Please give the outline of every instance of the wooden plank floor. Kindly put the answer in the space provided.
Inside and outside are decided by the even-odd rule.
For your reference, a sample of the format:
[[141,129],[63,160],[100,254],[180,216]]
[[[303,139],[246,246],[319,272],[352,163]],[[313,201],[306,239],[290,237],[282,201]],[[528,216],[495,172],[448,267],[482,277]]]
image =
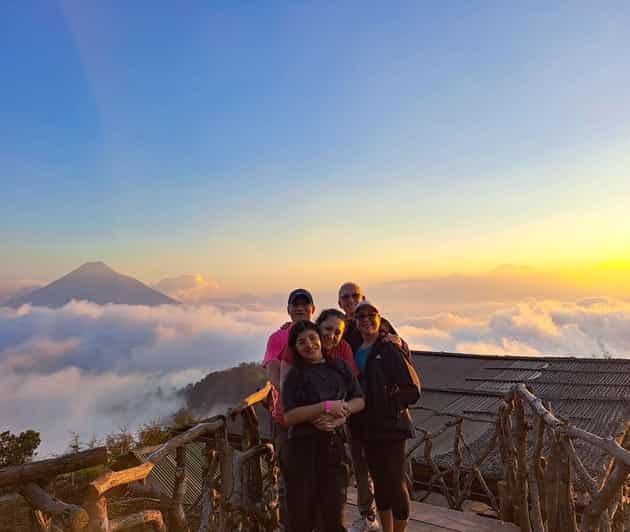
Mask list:
[[[408,528],[408,532],[517,532],[521,529],[514,524],[480,516],[470,512],[460,512],[433,505],[412,501]],[[346,516],[348,527],[359,515],[356,500],[356,489],[349,489]]]

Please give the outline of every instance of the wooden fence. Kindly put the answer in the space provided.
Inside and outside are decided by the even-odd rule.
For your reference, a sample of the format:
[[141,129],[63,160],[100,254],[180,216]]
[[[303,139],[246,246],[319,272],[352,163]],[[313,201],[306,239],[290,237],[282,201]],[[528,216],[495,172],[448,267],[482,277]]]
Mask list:
[[[225,414],[198,424],[170,439],[151,452],[140,465],[119,471],[106,471],[88,485],[82,505],[68,504],[54,497],[46,489],[56,476],[91,467],[107,465],[108,456],[106,447],[81,452],[63,457],[0,469],[0,488],[12,486],[27,500],[34,510],[37,524],[42,531],[51,532],[113,532],[140,525],[150,526],[157,532],[190,532],[190,527],[183,503],[186,483],[185,464],[185,446],[195,441],[205,441],[207,465],[204,475],[199,532],[245,530],[256,532],[276,530],[278,525],[277,468],[272,444],[261,442],[258,421],[253,405],[267,400],[272,387],[269,382],[264,388],[251,395]],[[107,494],[111,489],[124,485],[135,498],[160,500],[160,510],[145,510],[109,519]],[[176,465],[174,488],[170,498],[142,484],[156,464],[172,452],[176,452]],[[244,430],[237,449],[228,441],[227,421],[242,417]]]
[[[471,498],[473,482],[481,489],[490,505],[502,520],[514,522],[525,532],[630,532],[630,501],[628,497],[630,474],[630,427],[627,422],[623,437],[618,441],[612,435],[604,438],[579,428],[556,417],[550,404],[535,396],[527,386],[521,383],[516,385],[506,394],[494,420],[448,414],[420,406],[412,408],[431,411],[437,415],[451,417],[450,421],[434,432],[418,427],[423,436],[408,450],[409,457],[422,446],[424,462],[432,471],[428,489],[420,500],[425,499],[431,493],[434,483],[445,498],[450,508],[460,510],[464,501]],[[598,483],[589,473],[573,444],[575,438],[597,448],[610,458],[603,480]],[[465,420],[492,424],[494,428],[485,448],[476,457],[465,440],[463,425]],[[454,427],[452,467],[438,467],[432,455],[432,440]],[[503,473],[502,478],[496,485],[496,493],[492,491],[482,473],[482,464],[498,449]],[[579,519],[576,505],[575,482],[577,474],[588,490],[588,500]],[[468,459],[464,465],[464,452]]]
[[[630,431],[626,430],[620,442],[613,437],[603,438],[558,419],[549,404],[536,397],[524,384],[517,384],[505,397],[493,421],[432,411],[452,419],[433,434],[419,426],[422,436],[409,450],[410,455],[423,446],[423,456],[432,473],[425,499],[435,485],[453,509],[461,510],[464,501],[472,497],[473,483],[480,490],[500,518],[518,524],[524,532],[630,532],[630,509],[626,492],[630,470]],[[186,445],[196,441],[205,443],[207,463],[204,474],[198,532],[238,530],[256,532],[276,530],[278,525],[277,469],[273,446],[261,441],[254,404],[268,401],[272,385],[268,383],[263,389],[251,395],[225,414],[202,422],[175,436],[151,452],[140,465],[119,471],[106,471],[89,484],[83,504],[75,505],[58,500],[47,491],[47,485],[58,475],[107,463],[107,450],[103,448],[0,470],[0,488],[12,486],[32,505],[40,529],[47,532],[112,532],[143,524],[159,531],[190,532],[190,518],[184,509]],[[109,518],[107,495],[110,489],[123,485],[139,501],[147,498],[160,501],[160,508]],[[157,463],[173,451],[177,457],[173,492],[168,497],[143,483]],[[582,440],[611,457],[606,474],[599,484],[591,477],[572,444],[575,439]],[[490,423],[493,433],[486,447],[476,457],[465,439],[463,423],[467,421]],[[454,428],[452,467],[441,467],[436,464],[432,451],[432,440]],[[503,474],[494,491],[482,474],[483,464],[493,452],[499,453]],[[588,488],[590,498],[579,519],[575,503],[574,482],[577,474]],[[244,429],[238,445],[230,445],[226,423],[241,416]]]

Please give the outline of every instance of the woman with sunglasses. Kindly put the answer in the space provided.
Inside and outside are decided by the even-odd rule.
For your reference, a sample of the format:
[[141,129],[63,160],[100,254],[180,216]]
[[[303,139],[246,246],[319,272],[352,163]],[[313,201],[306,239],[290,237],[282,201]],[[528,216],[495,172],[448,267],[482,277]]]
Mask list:
[[341,360],[327,358],[322,349],[322,339],[316,324],[308,321],[299,321],[292,326],[288,341],[295,363],[289,370],[283,383],[282,392],[285,420],[289,428],[287,451],[287,500],[291,532],[311,532],[314,528],[319,514],[322,521],[321,526],[324,532],[345,532],[344,515],[348,475],[342,426],[323,430],[314,426],[313,421],[326,414],[340,421],[363,409],[364,402],[360,385],[347,364]]
[[368,465],[374,484],[376,504],[382,526],[383,532],[406,532],[409,513],[409,495],[405,476],[406,462],[405,450],[406,440],[414,436],[414,430],[407,406],[419,400],[420,382],[403,349],[394,342],[385,341],[379,333],[381,322],[378,307],[364,299],[356,306],[355,320],[363,341],[353,355],[360,372],[359,379],[364,392],[366,404],[365,410],[349,420],[353,437],[363,441]]

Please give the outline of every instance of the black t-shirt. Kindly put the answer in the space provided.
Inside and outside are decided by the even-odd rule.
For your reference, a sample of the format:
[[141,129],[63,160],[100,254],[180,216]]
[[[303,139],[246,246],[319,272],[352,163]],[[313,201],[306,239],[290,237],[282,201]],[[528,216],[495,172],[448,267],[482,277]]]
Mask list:
[[[362,390],[356,378],[347,364],[341,360],[327,360],[323,363],[306,365],[301,368],[291,368],[287,374],[282,387],[282,393],[283,405],[285,413],[297,407],[310,405],[329,400],[343,400],[348,401],[354,398],[363,396]],[[289,426],[289,438],[311,435],[318,432],[317,428],[309,422]]]

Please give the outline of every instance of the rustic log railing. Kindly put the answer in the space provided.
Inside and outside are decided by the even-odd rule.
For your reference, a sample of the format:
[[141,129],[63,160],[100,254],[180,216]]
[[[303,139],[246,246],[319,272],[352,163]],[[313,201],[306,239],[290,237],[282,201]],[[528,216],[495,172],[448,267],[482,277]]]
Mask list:
[[[278,525],[277,470],[273,446],[262,442],[254,405],[268,400],[272,385],[262,388],[222,415],[203,421],[174,436],[147,455],[142,464],[119,471],[105,471],[88,485],[82,505],[68,504],[52,496],[46,487],[57,476],[90,467],[107,465],[107,452],[104,447],[54,459],[0,469],[0,488],[14,487],[32,507],[40,530],[55,532],[113,532],[142,524],[149,525],[156,531],[191,532],[192,523],[199,532],[242,530],[256,532],[276,530]],[[451,508],[461,510],[465,501],[473,498],[473,484],[499,517],[517,524],[526,532],[630,532],[630,509],[627,490],[630,471],[630,429],[618,441],[612,436],[604,438],[569,424],[554,415],[550,404],[537,397],[523,384],[517,384],[506,395],[494,419],[449,414],[421,406],[412,407],[450,418],[441,428],[432,432],[417,426],[422,436],[408,451],[409,457],[423,446],[424,463],[432,470],[427,490],[420,500],[427,499],[436,484]],[[194,519],[183,503],[186,490],[186,445],[193,442],[205,443],[206,462],[198,515]],[[575,449],[575,438],[596,447],[611,458],[606,473],[599,483],[591,476]],[[110,490],[125,485],[128,503],[151,501],[158,504],[159,509],[145,509],[110,519],[107,496]],[[173,492],[166,495],[145,481],[157,463],[173,452],[176,464]],[[465,439],[464,426],[465,421],[488,423],[492,430],[486,446],[475,454]],[[433,455],[433,440],[449,431],[453,432],[452,466],[437,465]],[[501,480],[491,486],[482,473],[483,465],[493,453],[498,453],[503,473]],[[574,488],[577,474],[587,489],[589,498],[579,517]],[[228,421],[242,418],[243,431],[238,445],[232,445],[228,436]]]
[[[273,446],[261,443],[258,422],[254,405],[266,401],[271,391],[271,383],[265,386],[222,415],[195,425],[165,442],[145,457],[144,463],[119,471],[107,470],[87,485],[83,505],[68,504],[53,497],[45,488],[57,476],[96,466],[106,466],[108,458],[107,449],[103,447],[53,459],[0,469],[0,487],[14,487],[34,509],[36,522],[41,530],[48,532],[114,532],[140,525],[149,525],[157,532],[191,532],[190,524],[184,508],[184,498],[186,490],[186,445],[196,441],[205,442],[208,460],[203,485],[201,516],[198,531],[217,530],[223,532],[235,530],[258,532],[275,530],[278,526],[277,473]],[[161,508],[145,510],[109,519],[107,495],[109,491],[120,486],[126,486],[129,494],[137,500],[151,500],[159,502]],[[143,483],[158,462],[174,451],[176,464],[174,489],[170,497]],[[228,440],[227,424],[229,420],[235,420],[239,415],[243,421],[244,431],[239,449],[233,447]]]
[[[525,532],[630,532],[630,425],[628,421],[619,442],[614,436],[603,437],[590,433],[556,417],[548,403],[535,396],[527,386],[521,383],[515,385],[505,396],[494,420],[445,413],[422,406],[411,407],[453,419],[434,432],[416,426],[423,436],[407,451],[409,458],[423,445],[423,461],[432,471],[427,490],[419,499],[424,500],[432,493],[433,485],[437,483],[450,508],[460,510],[464,501],[472,497],[472,487],[475,480],[491,507],[502,520],[515,522]],[[577,438],[611,457],[606,473],[600,484],[591,476],[577,452],[573,442]],[[494,425],[486,447],[475,457],[464,438],[463,421],[483,422]],[[432,455],[432,440],[454,428],[454,441],[451,466],[439,468]],[[481,466],[498,447],[503,474],[494,494],[481,472]],[[587,488],[589,497],[579,519],[576,507],[575,481],[577,474]],[[468,461],[464,466],[462,449],[466,451]]]

